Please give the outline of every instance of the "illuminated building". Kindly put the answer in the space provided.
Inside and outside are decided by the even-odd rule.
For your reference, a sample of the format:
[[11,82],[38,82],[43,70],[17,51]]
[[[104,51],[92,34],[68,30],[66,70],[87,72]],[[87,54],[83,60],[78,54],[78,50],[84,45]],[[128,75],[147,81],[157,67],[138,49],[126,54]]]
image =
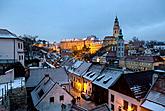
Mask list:
[[[82,92],[83,90],[84,85],[83,78],[82,77],[84,73],[88,70],[91,65],[91,63],[88,63],[84,61],[81,61],[77,60],[68,70],[69,74],[69,78],[71,81],[71,85],[73,88],[74,89],[78,91],[78,92]],[[85,85],[86,87],[86,84]]]
[[[150,89],[153,85],[155,81],[154,82],[153,75],[156,74],[160,74],[159,72],[151,71],[142,71],[144,72],[139,72],[124,74],[123,73],[113,86],[109,88],[109,99],[108,103],[111,108],[111,110],[116,111],[152,111],[150,110],[144,110],[141,106],[142,101],[145,99],[146,95],[148,95],[148,91],[150,91]],[[155,92],[152,94],[156,94],[154,95],[149,98],[154,98],[154,97],[158,98],[155,95],[157,94]]]
[[84,83],[83,89],[83,93],[84,91],[87,95],[91,96],[92,94],[92,82],[100,75],[102,70],[103,70],[104,66],[105,65],[96,64],[92,64],[88,70],[83,76],[83,85]]
[[120,59],[119,64],[120,67],[124,67],[131,70],[136,71],[143,71],[150,70],[154,70],[154,69],[155,66],[159,66],[160,64],[164,64],[164,60],[159,56],[127,56],[127,57]]
[[102,47],[102,42],[99,40],[94,36],[89,36],[91,37],[88,37],[84,39],[72,39],[62,40],[60,43],[60,48],[63,50],[67,50],[65,49],[72,50],[78,51],[83,50],[84,46],[85,46],[91,50],[88,51],[92,54],[94,53]]

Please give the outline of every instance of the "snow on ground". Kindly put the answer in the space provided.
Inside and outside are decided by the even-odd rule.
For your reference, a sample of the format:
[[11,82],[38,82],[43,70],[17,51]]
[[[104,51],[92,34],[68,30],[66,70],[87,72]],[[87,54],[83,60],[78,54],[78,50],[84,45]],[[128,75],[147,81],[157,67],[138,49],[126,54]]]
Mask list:
[[[15,78],[13,82],[12,83],[12,89],[14,89],[20,87],[21,87],[21,79],[22,81],[22,86],[25,86],[25,78],[23,77],[19,77],[21,78]],[[0,84],[0,98],[2,97],[2,88],[3,90],[3,94],[5,94],[5,85],[7,89],[7,84]],[[9,82],[8,85],[8,90],[11,89],[11,86]],[[0,100],[1,100],[2,99],[0,99]]]

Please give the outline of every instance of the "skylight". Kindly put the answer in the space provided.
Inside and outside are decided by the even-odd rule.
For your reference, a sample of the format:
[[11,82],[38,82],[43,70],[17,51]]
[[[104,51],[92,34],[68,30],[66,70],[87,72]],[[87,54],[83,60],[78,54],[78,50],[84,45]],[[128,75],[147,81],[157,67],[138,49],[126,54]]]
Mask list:
[[105,79],[103,82],[105,84],[111,79],[112,79],[111,75],[110,77]]
[[90,71],[86,73],[86,76],[88,76],[93,72],[91,71]]
[[98,77],[97,80],[98,81],[99,81],[106,75],[102,75]]
[[91,79],[95,74],[95,72],[91,74],[90,77]]
[[41,98],[43,96],[44,92],[42,89],[38,92],[38,96]]

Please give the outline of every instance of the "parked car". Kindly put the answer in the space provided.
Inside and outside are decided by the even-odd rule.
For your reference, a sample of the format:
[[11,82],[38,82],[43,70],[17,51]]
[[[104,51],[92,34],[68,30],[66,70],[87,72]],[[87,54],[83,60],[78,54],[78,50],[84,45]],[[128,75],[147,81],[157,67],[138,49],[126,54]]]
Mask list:
[[90,96],[83,92],[82,91],[81,96],[84,100],[89,101],[90,100]]

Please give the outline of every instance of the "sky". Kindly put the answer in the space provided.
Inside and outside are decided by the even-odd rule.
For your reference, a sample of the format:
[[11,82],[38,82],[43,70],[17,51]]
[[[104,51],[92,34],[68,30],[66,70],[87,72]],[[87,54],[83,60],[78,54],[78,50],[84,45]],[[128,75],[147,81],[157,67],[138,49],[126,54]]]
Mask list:
[[31,35],[35,36],[36,34],[41,39],[58,42],[63,39],[72,38],[83,38],[88,36],[93,35],[101,39],[108,35],[112,35],[113,27],[114,20],[116,15],[118,16],[119,22],[122,29],[125,40],[130,40],[135,36],[140,39],[147,40],[154,40],[165,41],[165,0],[0,0],[0,28],[5,28],[19,36],[24,34]]

